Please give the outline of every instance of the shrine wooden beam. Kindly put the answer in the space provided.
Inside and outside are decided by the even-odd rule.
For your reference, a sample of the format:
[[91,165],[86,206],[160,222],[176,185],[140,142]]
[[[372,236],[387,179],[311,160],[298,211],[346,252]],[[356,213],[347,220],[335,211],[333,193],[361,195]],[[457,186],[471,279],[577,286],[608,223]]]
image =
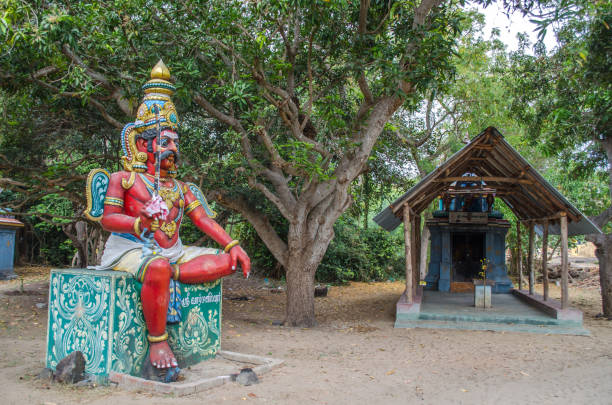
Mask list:
[[521,231],[521,226],[520,221],[516,222],[517,245],[517,259],[518,263],[519,281],[519,290],[522,290],[523,286],[523,271],[522,254]]
[[478,144],[473,146],[475,150],[476,149],[487,150],[492,150],[494,147],[494,145],[492,144]]
[[533,181],[528,179],[523,179],[506,177],[492,176],[473,177],[469,176],[457,176],[455,177],[445,177],[433,180],[436,182],[453,182],[458,181],[475,182],[480,181],[489,182],[493,182],[523,184],[533,184]]
[[559,213],[552,215],[548,216],[535,218],[521,219],[520,221],[525,223],[532,222],[539,223],[543,224],[552,221],[559,220],[561,217],[561,213]]
[[420,225],[421,219],[420,215],[417,215],[412,218],[411,232],[412,248],[412,268],[413,292],[413,297],[416,297],[416,292],[419,284],[420,278],[420,273],[418,270],[420,262]]
[[549,224],[547,219],[543,224],[542,247],[542,264],[543,286],[543,299],[544,301],[548,300],[549,293],[549,289],[548,268],[547,269],[548,259],[547,253],[548,245],[548,238]]
[[423,279],[427,272],[427,258],[428,248],[430,240],[430,232],[429,228],[425,222],[425,224],[422,229],[420,241],[421,245],[420,253],[419,274],[420,279]]
[[561,304],[561,308],[565,309],[569,307],[568,284],[568,272],[569,268],[568,255],[568,229],[567,216],[562,213],[561,218],[561,237],[562,253],[561,257],[562,261],[562,274]]
[[529,281],[529,294],[532,295],[534,294],[535,277],[534,264],[534,257],[535,247],[534,238],[535,234],[534,229],[534,223],[530,221],[528,226],[529,232],[529,242],[528,259]]
[[409,206],[405,203],[403,210],[404,235],[405,251],[405,256],[406,260],[405,262],[406,284],[406,303],[412,303],[413,301],[412,257],[411,222],[411,211]]

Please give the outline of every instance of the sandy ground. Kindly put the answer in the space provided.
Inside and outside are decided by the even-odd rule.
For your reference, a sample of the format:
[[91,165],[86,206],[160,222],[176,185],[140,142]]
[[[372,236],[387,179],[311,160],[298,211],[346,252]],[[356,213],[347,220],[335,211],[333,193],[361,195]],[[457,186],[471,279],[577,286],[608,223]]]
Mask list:
[[[222,349],[285,359],[285,365],[262,376],[260,385],[246,387],[233,383],[194,395],[180,398],[142,393],[125,392],[113,387],[78,388],[47,383],[34,378],[44,366],[47,308],[37,308],[35,304],[47,300],[48,268],[19,268],[17,272],[24,278],[24,294],[19,280],[0,282],[0,403],[5,404],[162,404],[241,403],[302,404],[352,404],[356,403],[387,404],[571,404],[612,404],[612,322],[594,317],[600,310],[599,291],[592,288],[570,288],[572,304],[585,311],[585,325],[593,335],[589,337],[449,330],[393,329],[395,303],[403,289],[402,283],[353,283],[349,286],[332,287],[328,297],[316,299],[319,326],[311,329],[304,329],[273,326],[271,322],[283,319],[285,297],[283,293],[273,294],[261,279],[243,280],[233,276],[224,282]],[[558,288],[553,287],[552,296],[559,296]],[[253,298],[248,300],[231,300],[239,297]]]

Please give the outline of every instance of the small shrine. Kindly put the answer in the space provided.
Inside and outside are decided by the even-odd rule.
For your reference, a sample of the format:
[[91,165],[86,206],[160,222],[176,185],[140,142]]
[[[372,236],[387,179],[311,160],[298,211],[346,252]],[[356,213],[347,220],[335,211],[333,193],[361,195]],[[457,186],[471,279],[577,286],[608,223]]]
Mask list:
[[[373,221],[390,232],[403,223],[406,261],[406,289],[397,302],[395,327],[416,327],[503,330],[549,333],[589,334],[582,326],[582,312],[569,307],[568,270],[568,236],[601,233],[600,229],[595,225],[537,172],[504,138],[496,128],[489,127],[378,214]],[[506,264],[506,236],[511,226],[510,221],[496,208],[496,204],[504,204],[515,217],[517,240],[521,244],[521,233],[524,227],[528,234],[527,269],[523,271],[520,245],[518,250],[518,277],[511,279]],[[547,268],[548,234],[560,234],[562,269],[560,302],[550,298]],[[535,266],[535,233],[542,236],[541,268]],[[536,271],[542,273],[543,295],[535,293]],[[477,307],[482,297],[484,305]],[[438,209],[431,213],[432,204]]]
[[[510,225],[500,212],[493,209],[496,190],[486,185],[482,180],[473,181],[454,181],[438,199],[439,209],[425,222],[430,232],[430,259],[427,274],[425,278],[426,289],[455,292],[473,291],[473,281],[478,279],[483,264],[486,263],[488,268],[488,278],[493,284],[493,293],[509,293],[514,285],[508,276],[505,261],[505,237]],[[464,173],[461,178],[475,177],[474,173]]]
[[17,231],[25,225],[7,211],[0,210],[0,280],[16,278],[17,277],[14,271],[15,251]]

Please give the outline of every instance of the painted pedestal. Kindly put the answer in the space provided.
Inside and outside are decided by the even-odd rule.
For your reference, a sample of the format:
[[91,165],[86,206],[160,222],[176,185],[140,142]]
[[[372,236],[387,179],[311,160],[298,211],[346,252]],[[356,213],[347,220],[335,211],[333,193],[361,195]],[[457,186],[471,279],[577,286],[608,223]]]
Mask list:
[[[148,345],[140,298],[140,285],[130,274],[116,271],[101,271],[82,269],[52,270],[50,280],[46,366],[53,370],[62,358],[74,351],[81,351],[86,358],[86,373],[106,378],[111,370],[140,377],[148,352]],[[220,279],[212,283],[196,285],[181,284],[182,321],[177,324],[168,325],[169,343],[177,358],[180,367],[186,367],[215,356],[220,347],[222,291]]]

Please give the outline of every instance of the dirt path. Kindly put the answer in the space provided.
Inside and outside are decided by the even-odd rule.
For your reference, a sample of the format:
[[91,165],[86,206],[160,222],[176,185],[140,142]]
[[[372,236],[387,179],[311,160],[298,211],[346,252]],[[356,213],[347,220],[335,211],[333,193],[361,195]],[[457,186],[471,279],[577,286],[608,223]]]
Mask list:
[[[585,311],[585,325],[593,335],[589,337],[443,330],[393,329],[394,305],[403,288],[401,283],[355,283],[345,287],[332,287],[328,297],[316,299],[319,326],[310,330],[272,326],[272,322],[283,318],[285,294],[272,294],[262,280],[243,280],[233,277],[224,281],[223,324],[222,347],[227,350],[281,358],[286,361],[284,366],[262,376],[260,384],[249,387],[230,384],[188,397],[177,398],[125,392],[111,387],[77,388],[46,384],[34,378],[43,367],[47,309],[36,307],[35,303],[46,302],[46,281],[48,269],[18,269],[25,277],[24,295],[20,293],[19,281],[0,282],[0,389],[3,404],[42,403],[69,404],[199,404],[203,403],[344,404],[364,403],[405,404],[409,403],[506,404],[528,403],[539,404],[612,404],[612,322],[594,318],[600,307],[598,290],[570,288],[573,304]],[[251,300],[231,300],[243,296]]]

